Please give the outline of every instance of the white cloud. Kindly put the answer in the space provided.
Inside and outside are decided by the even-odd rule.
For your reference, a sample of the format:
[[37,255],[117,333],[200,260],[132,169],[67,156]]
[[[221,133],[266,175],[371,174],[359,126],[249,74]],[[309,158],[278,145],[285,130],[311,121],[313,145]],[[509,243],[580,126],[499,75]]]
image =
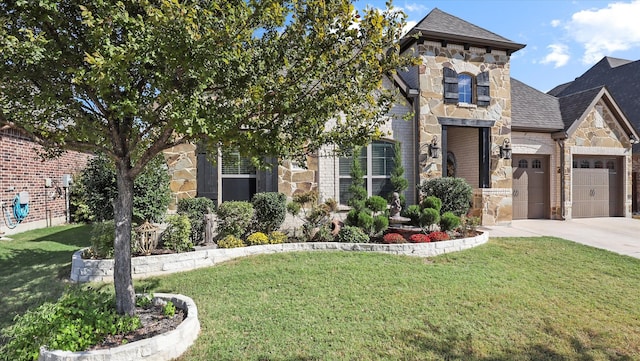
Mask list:
[[422,13],[426,14],[428,7],[425,5],[417,3],[412,3],[406,4],[406,2],[402,8],[408,13],[413,12]]
[[550,25],[555,28],[556,27],[560,26],[561,24],[561,20],[559,20],[555,19],[550,22]]
[[640,18],[640,0],[634,0],[630,2],[617,2],[609,4],[606,8],[585,10],[575,13],[566,27],[570,37],[583,46],[585,51],[582,58],[583,63],[592,64],[598,61],[604,56],[619,51],[627,50],[631,48],[640,47],[640,27],[638,23]]
[[539,63],[546,64],[554,64],[554,68],[558,68],[563,66],[567,64],[570,58],[568,51],[568,46],[563,44],[558,43],[556,44],[552,44],[546,47],[552,51],[544,58]]

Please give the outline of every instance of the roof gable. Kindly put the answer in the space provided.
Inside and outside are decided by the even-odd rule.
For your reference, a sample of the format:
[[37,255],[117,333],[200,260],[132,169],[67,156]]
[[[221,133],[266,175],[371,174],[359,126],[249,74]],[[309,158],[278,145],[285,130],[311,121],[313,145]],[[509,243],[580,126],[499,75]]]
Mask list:
[[559,98],[561,112],[565,126],[565,133],[569,135],[573,134],[597,103],[601,100],[607,105],[615,118],[623,129],[627,136],[634,135],[638,140],[638,133],[618,105],[613,97],[609,92],[605,86],[591,89]]
[[[640,128],[640,101],[638,101],[638,94],[640,94],[640,60],[633,61],[608,57],[605,57],[583,74],[567,85],[560,85],[548,93],[550,94],[563,97],[589,90],[598,87],[606,86],[607,90],[615,100],[616,104],[620,107],[631,124],[636,128]],[[640,143],[633,146],[635,151],[640,151]]]
[[402,42],[404,46],[415,41],[414,35],[421,34],[420,38],[423,40],[428,40],[448,42],[470,45],[481,47],[490,47],[505,50],[510,53],[526,47],[524,44],[519,44],[485,29],[442,11],[435,7],[431,12],[424,17],[420,22],[405,35]]

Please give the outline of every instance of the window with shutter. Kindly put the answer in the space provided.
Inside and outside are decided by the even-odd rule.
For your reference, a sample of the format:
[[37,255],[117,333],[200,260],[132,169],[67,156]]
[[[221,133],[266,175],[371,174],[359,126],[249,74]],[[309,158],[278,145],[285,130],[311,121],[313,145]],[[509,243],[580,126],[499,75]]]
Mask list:
[[477,91],[477,100],[476,104],[479,106],[490,106],[490,87],[489,72],[485,71],[477,75],[476,79],[477,85],[476,87]]
[[458,97],[459,99],[458,90],[458,75],[456,71],[452,69],[448,68],[443,68],[444,82],[444,103],[458,103]]

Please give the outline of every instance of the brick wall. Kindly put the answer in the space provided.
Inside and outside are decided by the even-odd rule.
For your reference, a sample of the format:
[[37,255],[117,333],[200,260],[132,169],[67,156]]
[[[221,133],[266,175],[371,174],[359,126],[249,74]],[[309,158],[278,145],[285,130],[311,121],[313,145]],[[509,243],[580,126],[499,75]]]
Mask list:
[[[0,231],[7,233],[13,233],[35,228],[46,226],[47,214],[54,224],[65,220],[65,204],[64,191],[60,196],[56,191],[58,186],[62,190],[62,174],[76,174],[85,166],[89,155],[75,152],[67,152],[57,158],[44,161],[38,156],[36,150],[40,147],[12,130],[0,131],[0,201],[11,203],[18,192],[25,191],[30,192],[29,213],[25,220],[15,230],[9,230],[6,226],[3,213],[3,219],[0,223]],[[45,188],[45,178],[51,178],[53,188]]]

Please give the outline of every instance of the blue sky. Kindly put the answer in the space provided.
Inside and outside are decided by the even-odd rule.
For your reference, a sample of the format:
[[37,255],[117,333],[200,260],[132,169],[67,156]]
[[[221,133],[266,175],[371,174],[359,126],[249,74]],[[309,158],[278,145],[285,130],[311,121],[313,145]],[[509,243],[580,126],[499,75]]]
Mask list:
[[[640,0],[612,0],[608,1],[592,0],[491,0],[487,1],[473,0],[393,0],[393,6],[402,9],[408,16],[409,25],[414,25],[435,7],[439,9],[518,43],[526,44],[525,48],[513,54],[511,61],[511,76],[539,90],[546,92],[555,86],[572,80],[581,75],[604,56],[634,60],[640,60]],[[355,4],[359,9],[368,5],[378,8],[384,8],[385,0],[357,0]]]

